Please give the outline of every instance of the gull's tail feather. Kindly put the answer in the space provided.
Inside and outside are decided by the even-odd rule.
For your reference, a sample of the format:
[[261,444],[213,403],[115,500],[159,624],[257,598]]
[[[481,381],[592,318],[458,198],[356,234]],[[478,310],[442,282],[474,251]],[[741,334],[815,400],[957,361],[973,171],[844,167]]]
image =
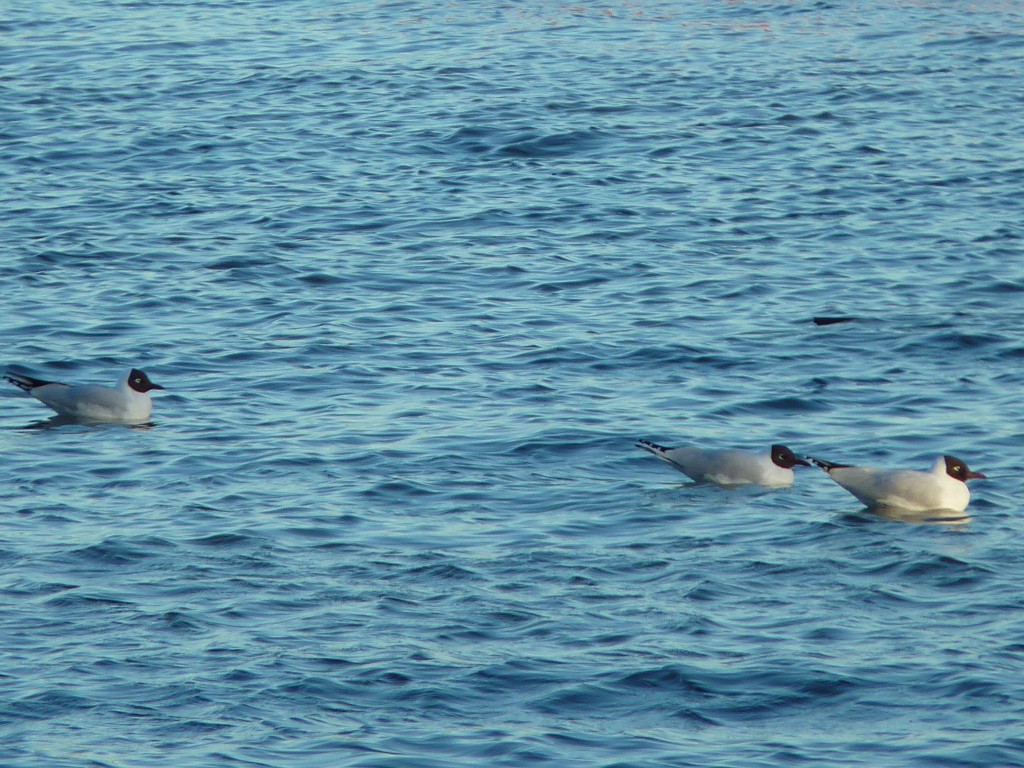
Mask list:
[[25,392],[29,392],[34,388],[54,383],[50,381],[42,380],[27,376],[8,372],[2,376],[4,379]]

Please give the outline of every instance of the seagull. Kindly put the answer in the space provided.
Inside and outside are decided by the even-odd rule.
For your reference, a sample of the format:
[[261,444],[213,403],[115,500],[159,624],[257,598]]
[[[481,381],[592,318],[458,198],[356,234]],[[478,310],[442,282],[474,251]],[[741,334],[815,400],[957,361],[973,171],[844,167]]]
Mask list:
[[930,471],[902,470],[850,466],[807,457],[812,462],[823,469],[831,478],[869,508],[893,508],[916,512],[940,510],[963,512],[969,503],[970,495],[966,482],[971,479],[986,479],[983,473],[971,471],[965,461],[950,455],[937,457]]
[[636,445],[670,464],[694,481],[715,483],[721,485],[757,484],[776,487],[792,486],[794,477],[792,467],[798,465],[811,466],[808,462],[798,457],[785,445],[772,445],[770,451],[765,453],[755,453],[739,450],[712,450],[686,446],[671,448],[662,446],[646,440],[639,440]]
[[160,385],[153,383],[143,371],[133,368],[115,387],[95,385],[71,385],[39,379],[9,372],[3,378],[42,402],[62,416],[85,422],[138,424],[147,422],[152,412],[152,404],[148,391],[164,388]]

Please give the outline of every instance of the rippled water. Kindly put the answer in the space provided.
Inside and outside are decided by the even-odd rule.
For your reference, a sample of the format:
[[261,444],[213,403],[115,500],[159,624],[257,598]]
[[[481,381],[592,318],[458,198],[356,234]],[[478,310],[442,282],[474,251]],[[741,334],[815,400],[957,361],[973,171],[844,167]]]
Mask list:
[[[0,277],[6,362],[43,378],[108,383],[135,364],[168,389],[156,395],[155,428],[29,428],[48,412],[10,387],[2,399],[0,761],[3,766],[557,766],[1024,765],[1024,663],[1020,489],[1024,371],[1024,103],[1024,12],[1011,2],[493,4],[45,1],[9,7],[0,23]],[[969,523],[925,525],[871,515],[818,471],[803,470],[788,491],[697,487],[631,445],[636,438],[756,448],[778,441],[831,460],[922,467],[952,451],[992,478],[974,485]],[[816,315],[854,316],[852,323],[814,326]]]

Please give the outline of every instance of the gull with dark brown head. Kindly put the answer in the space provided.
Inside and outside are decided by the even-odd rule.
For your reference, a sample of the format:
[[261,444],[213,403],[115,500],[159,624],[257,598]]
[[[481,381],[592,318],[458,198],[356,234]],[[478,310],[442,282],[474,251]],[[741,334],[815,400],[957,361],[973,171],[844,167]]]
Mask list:
[[164,388],[150,380],[146,373],[138,369],[132,369],[113,387],[97,385],[71,385],[8,372],[3,378],[49,407],[62,416],[82,422],[103,423],[140,424],[147,422],[152,412],[152,403],[148,393],[152,390]]
[[965,511],[970,499],[970,492],[966,484],[968,480],[987,478],[983,473],[972,471],[964,461],[954,456],[946,455],[937,458],[929,471],[907,470],[845,465],[810,457],[806,457],[826,472],[829,477],[869,508],[892,508],[918,512],[938,510]]
[[793,467],[798,465],[809,466],[808,462],[798,457],[785,445],[775,444],[765,453],[756,453],[734,449],[709,449],[687,446],[669,448],[646,440],[640,440],[635,445],[663,460],[696,482],[729,486],[749,484],[756,484],[773,487],[792,486],[794,478]]

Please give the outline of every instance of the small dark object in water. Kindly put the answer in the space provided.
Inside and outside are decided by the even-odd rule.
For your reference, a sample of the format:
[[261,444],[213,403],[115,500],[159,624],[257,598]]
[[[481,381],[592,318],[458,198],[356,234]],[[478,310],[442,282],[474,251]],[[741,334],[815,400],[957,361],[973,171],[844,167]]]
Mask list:
[[813,318],[813,322],[819,326],[836,324],[855,321],[855,318],[851,317],[832,317],[818,316]]

